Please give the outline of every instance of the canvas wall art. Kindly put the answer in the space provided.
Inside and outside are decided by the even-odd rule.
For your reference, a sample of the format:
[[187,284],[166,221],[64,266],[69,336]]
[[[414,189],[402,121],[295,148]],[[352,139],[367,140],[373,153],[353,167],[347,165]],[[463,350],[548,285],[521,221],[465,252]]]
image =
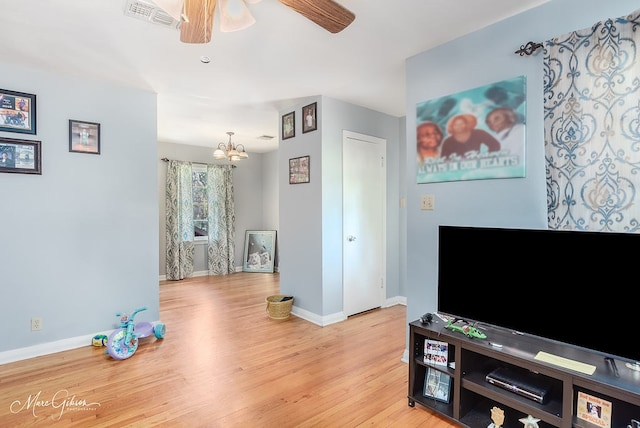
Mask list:
[[458,93],[419,103],[416,107],[416,133],[417,183],[426,183],[469,180],[525,177],[526,76],[519,76],[514,78],[463,91]]

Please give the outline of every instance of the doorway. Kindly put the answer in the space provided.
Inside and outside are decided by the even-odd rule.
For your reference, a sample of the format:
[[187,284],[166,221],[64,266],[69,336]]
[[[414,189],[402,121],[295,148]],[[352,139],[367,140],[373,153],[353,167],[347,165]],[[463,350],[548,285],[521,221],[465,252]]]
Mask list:
[[386,256],[386,140],[349,131],[343,131],[343,258],[343,312],[348,316],[383,306],[386,295]]

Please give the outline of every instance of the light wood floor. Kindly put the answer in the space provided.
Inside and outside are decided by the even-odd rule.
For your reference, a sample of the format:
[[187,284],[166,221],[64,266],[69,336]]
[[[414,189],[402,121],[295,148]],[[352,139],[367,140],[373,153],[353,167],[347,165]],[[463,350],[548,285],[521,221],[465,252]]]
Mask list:
[[414,409],[407,404],[408,365],[401,361],[406,337],[406,307],[399,305],[350,317],[347,321],[322,327],[293,316],[283,321],[272,320],[267,315],[265,297],[279,293],[278,274],[236,273],[221,277],[202,277],[160,283],[160,317],[167,327],[166,337],[160,341],[152,337],[142,339],[137,353],[127,360],[117,361],[104,354],[104,349],[90,346],[0,366],[0,427],[40,426],[69,427],[111,426],[116,427],[362,427],[366,426],[447,428],[456,426],[417,404]]

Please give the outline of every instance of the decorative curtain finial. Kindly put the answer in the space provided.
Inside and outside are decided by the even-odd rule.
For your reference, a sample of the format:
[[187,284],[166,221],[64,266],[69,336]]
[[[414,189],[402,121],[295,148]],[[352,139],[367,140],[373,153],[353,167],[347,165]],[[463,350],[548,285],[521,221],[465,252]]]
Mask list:
[[540,43],[536,43],[531,41],[525,45],[521,45],[520,49],[514,52],[522,56],[526,54],[526,55],[530,55],[534,53],[537,49],[542,47],[544,46]]

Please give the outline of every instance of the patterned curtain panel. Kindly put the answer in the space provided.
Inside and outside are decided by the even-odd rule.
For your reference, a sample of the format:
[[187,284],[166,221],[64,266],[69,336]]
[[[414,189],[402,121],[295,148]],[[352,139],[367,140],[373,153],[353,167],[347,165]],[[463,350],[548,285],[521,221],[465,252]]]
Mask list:
[[207,171],[208,229],[208,269],[210,275],[223,275],[235,272],[235,221],[234,192],[232,176],[232,167],[228,165],[208,165]]
[[194,245],[194,233],[192,187],[192,163],[169,160],[167,169],[166,188],[166,280],[180,280],[193,275]]
[[638,60],[638,40],[639,10],[627,16],[598,22],[589,28],[559,36],[545,42],[544,121],[548,216],[549,229],[567,229],[601,231],[637,232],[640,227],[640,202],[638,191],[640,180],[640,64]]

